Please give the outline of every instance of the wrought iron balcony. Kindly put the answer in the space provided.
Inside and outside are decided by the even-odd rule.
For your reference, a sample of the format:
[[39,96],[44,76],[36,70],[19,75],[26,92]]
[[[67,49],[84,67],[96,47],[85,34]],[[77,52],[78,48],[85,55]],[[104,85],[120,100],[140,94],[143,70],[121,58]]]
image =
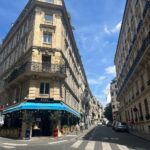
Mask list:
[[24,64],[20,67],[15,69],[8,77],[5,81],[5,83],[9,83],[14,80],[18,77],[23,74],[32,74],[33,72],[38,74],[41,73],[48,74],[57,75],[55,74],[60,75],[66,75],[66,69],[65,65],[51,64],[44,63],[32,62],[28,62]]
[[41,73],[39,72],[45,73],[43,72],[48,73],[56,73],[65,74],[66,73],[66,69],[65,65],[61,65],[46,63],[41,63],[35,62],[31,62],[27,64],[27,70],[31,71],[32,72],[36,72]]

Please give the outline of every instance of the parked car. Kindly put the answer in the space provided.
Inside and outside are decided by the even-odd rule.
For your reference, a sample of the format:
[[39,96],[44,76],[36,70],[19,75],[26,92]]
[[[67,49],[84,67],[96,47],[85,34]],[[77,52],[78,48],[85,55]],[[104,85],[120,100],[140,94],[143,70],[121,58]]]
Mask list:
[[112,127],[112,121],[108,121],[110,122],[107,122],[106,126],[108,127]]
[[112,126],[113,131],[115,129],[115,125],[117,121],[115,121],[117,120],[113,121]]
[[117,131],[123,131],[128,132],[128,127],[127,123],[121,122],[116,121],[115,125],[114,126],[114,130]]

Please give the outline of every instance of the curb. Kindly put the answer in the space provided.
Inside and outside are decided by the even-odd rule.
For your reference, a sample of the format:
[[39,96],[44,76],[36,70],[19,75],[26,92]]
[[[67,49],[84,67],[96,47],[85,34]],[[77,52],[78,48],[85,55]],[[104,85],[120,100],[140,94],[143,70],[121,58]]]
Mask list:
[[128,133],[130,134],[143,140],[146,141],[150,142],[150,139],[145,138],[133,133],[129,131]]

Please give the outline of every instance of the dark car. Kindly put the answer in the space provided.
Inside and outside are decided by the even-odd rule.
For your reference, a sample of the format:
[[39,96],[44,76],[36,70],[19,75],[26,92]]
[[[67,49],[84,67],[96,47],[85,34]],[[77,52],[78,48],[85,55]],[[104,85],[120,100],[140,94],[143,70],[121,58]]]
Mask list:
[[117,121],[114,126],[115,131],[123,131],[128,132],[128,127],[127,123],[123,122],[119,122]]
[[108,127],[112,127],[112,121],[108,121],[110,122],[107,122],[106,126]]

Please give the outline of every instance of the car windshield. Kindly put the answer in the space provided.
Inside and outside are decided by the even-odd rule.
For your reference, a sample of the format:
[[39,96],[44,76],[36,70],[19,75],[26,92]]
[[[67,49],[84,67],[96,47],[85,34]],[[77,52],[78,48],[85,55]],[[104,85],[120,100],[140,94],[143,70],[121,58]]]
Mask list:
[[126,123],[118,122],[118,126],[123,126],[128,125]]

